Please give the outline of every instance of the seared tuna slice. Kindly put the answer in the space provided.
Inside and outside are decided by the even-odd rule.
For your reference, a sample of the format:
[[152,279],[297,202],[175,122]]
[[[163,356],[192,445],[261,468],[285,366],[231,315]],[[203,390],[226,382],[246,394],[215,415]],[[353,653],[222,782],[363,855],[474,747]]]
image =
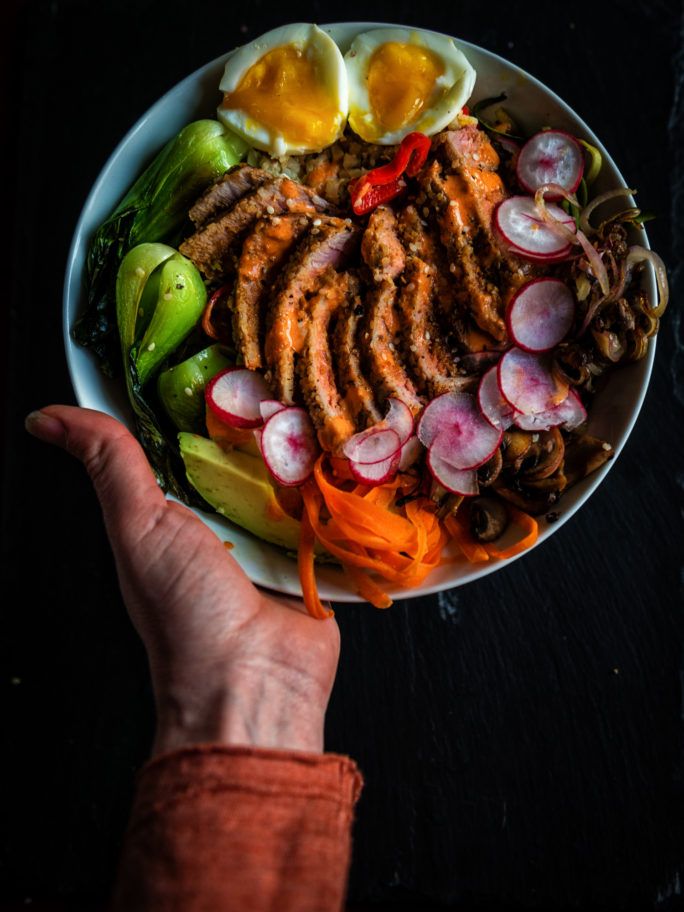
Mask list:
[[238,245],[257,219],[270,215],[279,215],[326,211],[330,206],[308,188],[285,177],[271,179],[239,199],[232,208],[206,224],[181,244],[180,251],[192,261],[207,279],[219,281],[235,272]]
[[358,281],[349,273],[338,274],[333,267],[327,267],[320,284],[308,303],[308,319],[306,340],[298,366],[301,390],[322,447],[329,452],[337,453],[342,445],[355,431],[355,424],[348,405],[340,395],[333,365],[333,354],[330,347],[329,327],[336,313],[347,305],[358,290]]
[[288,405],[295,402],[295,355],[302,350],[306,337],[307,319],[306,298],[315,291],[321,277],[328,267],[343,268],[358,242],[359,228],[344,220],[336,218],[313,219],[311,229],[289,259],[268,307],[265,361],[268,369],[267,378],[270,382],[275,398]]
[[256,168],[245,163],[241,163],[234,166],[227,171],[210,186],[195,203],[188,213],[194,225],[198,228],[235,204],[239,198],[270,180],[274,177],[262,169]]
[[370,270],[374,282],[378,283],[385,279],[396,279],[401,273],[404,267],[405,258],[404,249],[397,235],[396,217],[393,211],[387,206],[379,206],[370,214],[361,242],[361,254],[364,261]]
[[258,220],[244,241],[238,262],[234,292],[233,333],[234,343],[246,367],[252,370],[263,368],[262,346],[265,330],[265,318],[264,307],[279,273],[297,243],[311,226],[310,215],[289,215],[285,216],[274,216]]
[[365,304],[367,312],[359,342],[362,348],[370,379],[383,400],[389,397],[398,398],[408,406],[415,415],[421,410],[425,402],[418,393],[402,362],[399,352],[399,328],[395,304],[397,289],[393,282],[387,279],[377,285],[372,287],[366,295]]
[[403,277],[403,284],[398,287],[397,304],[401,319],[401,332],[406,360],[411,370],[411,375],[420,393],[428,398],[432,398],[446,391],[466,388],[473,385],[469,379],[457,376],[454,361],[444,341],[434,313],[434,277],[429,267],[417,256],[409,255]]
[[333,334],[333,350],[335,354],[337,374],[344,401],[356,425],[357,429],[361,430],[382,420],[382,414],[375,400],[373,390],[361,367],[361,357],[358,336],[361,319],[364,313],[364,307],[359,297],[355,295],[345,311],[339,313]]

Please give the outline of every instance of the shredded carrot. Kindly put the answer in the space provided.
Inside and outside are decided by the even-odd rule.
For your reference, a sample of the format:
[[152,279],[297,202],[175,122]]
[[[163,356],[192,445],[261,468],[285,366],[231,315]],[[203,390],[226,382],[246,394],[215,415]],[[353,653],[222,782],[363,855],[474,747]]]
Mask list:
[[314,529],[307,512],[304,511],[301,522],[298,555],[298,564],[299,576],[305,604],[309,613],[318,618],[326,618],[332,616],[333,612],[324,608],[319,597],[315,578],[314,561],[314,552],[315,538]]
[[521,553],[535,544],[538,536],[538,524],[536,519],[523,511],[509,505],[508,510],[511,520],[525,532],[524,537],[520,540],[507,548],[503,549],[499,549],[492,543],[486,544],[485,547],[490,557],[501,560],[510,558]]
[[456,542],[458,546],[468,561],[472,563],[477,563],[489,560],[490,555],[484,546],[475,541],[467,525],[467,520],[460,510],[456,513],[450,515],[444,519],[444,525],[451,536]]

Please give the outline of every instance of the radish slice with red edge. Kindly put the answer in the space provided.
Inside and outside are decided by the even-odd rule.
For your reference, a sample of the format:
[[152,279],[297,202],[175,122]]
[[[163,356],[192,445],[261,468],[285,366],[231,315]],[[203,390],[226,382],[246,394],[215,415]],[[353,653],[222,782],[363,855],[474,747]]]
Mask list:
[[475,468],[488,460],[501,442],[503,431],[487,420],[480,410],[474,397],[467,394],[456,392],[447,392],[433,400],[426,408],[424,414],[429,413],[433,404],[437,403],[438,418],[430,434],[429,451],[433,450],[443,459],[458,469],[466,469]]
[[262,374],[242,367],[230,367],[221,371],[210,380],[205,389],[205,398],[210,409],[221,421],[234,427],[245,428],[259,427],[263,422],[260,407],[261,402],[271,396]]
[[497,372],[497,379],[502,395],[516,411],[527,415],[545,412],[551,409],[566,397],[569,387],[552,370],[549,354],[528,352],[514,346],[503,354],[499,362]]
[[510,336],[517,346],[527,351],[538,352],[548,351],[561,342],[571,328],[575,313],[575,301],[573,293],[567,285],[559,279],[550,277],[542,277],[529,282],[519,289],[510,302],[506,314],[506,320]]
[[460,470],[475,469],[489,460],[501,443],[503,436],[503,428],[492,425],[475,406],[472,416],[468,415],[457,425],[446,427],[435,437],[429,449],[428,453]]
[[268,398],[261,401],[259,405],[260,413],[264,422],[268,420],[272,415],[286,407],[284,404],[277,400]]
[[495,427],[505,430],[513,423],[515,412],[513,408],[504,398],[499,387],[497,376],[497,365],[495,364],[484,374],[480,381],[477,394],[479,407],[486,419]]
[[287,486],[297,486],[303,484],[312,473],[319,453],[319,447],[315,430],[307,412],[303,408],[296,406],[288,406],[277,411],[266,421],[260,435],[260,447],[266,466],[275,479],[281,484]]
[[354,478],[361,483],[371,485],[378,485],[390,481],[394,476],[399,468],[400,460],[400,450],[396,450],[390,457],[375,463],[360,463],[350,459],[349,462],[350,471]]
[[402,444],[406,442],[413,433],[414,427],[414,418],[410,408],[402,401],[393,397],[389,397],[387,401],[388,403],[388,411],[386,417],[374,427],[385,427],[393,429],[398,435]]
[[[543,218],[536,205],[533,197],[525,196],[513,196],[502,201],[495,210],[495,223],[504,240],[513,246],[515,253],[520,256],[534,258],[541,258],[559,257],[571,248],[566,238],[561,237]],[[559,221],[570,231],[577,231],[574,219],[558,206],[551,203],[546,205],[546,210],[551,216]]]
[[479,493],[479,489],[476,469],[458,470],[429,449],[427,457],[427,463],[429,470],[436,482],[437,482],[450,492],[464,496],[474,496]]
[[575,391],[570,390],[565,399],[548,411],[531,415],[517,415],[514,422],[516,426],[525,431],[545,431],[555,427],[561,427],[565,430],[570,431],[580,426],[587,418],[586,409]]
[[401,449],[402,441],[398,433],[390,427],[380,427],[376,426],[353,436],[346,441],[343,447],[343,453],[352,462],[369,465],[385,461],[397,453]]
[[575,193],[580,183],[584,169],[584,153],[582,147],[576,138],[566,132],[559,130],[544,130],[536,134],[525,143],[520,151],[517,161],[516,171],[519,182],[524,189],[533,194],[542,185],[548,183],[558,184],[569,193]]
[[417,436],[413,435],[402,444],[400,455],[400,462],[398,468],[400,472],[408,471],[422,456],[425,451],[425,449]]

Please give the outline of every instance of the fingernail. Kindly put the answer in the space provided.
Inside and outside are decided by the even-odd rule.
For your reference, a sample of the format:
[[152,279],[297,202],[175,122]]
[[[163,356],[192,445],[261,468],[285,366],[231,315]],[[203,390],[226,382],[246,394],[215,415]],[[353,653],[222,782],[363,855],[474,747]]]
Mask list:
[[64,446],[66,442],[66,429],[62,422],[57,419],[50,416],[39,410],[35,410],[28,414],[25,419],[25,429],[29,433],[45,442],[60,446]]

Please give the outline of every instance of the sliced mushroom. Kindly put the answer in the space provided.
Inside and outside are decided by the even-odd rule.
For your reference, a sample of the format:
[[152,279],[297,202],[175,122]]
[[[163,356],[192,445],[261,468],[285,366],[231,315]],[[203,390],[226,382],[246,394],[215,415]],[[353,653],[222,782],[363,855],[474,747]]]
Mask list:
[[484,496],[475,498],[470,504],[470,528],[472,535],[480,542],[491,542],[497,539],[507,528],[509,520],[508,512],[504,503],[497,498]]
[[553,428],[547,431],[539,432],[533,435],[531,446],[526,453],[519,470],[524,479],[525,484],[550,477],[559,467],[563,461],[565,447],[562,435],[558,428]]
[[614,456],[614,449],[606,442],[590,435],[586,434],[570,440],[566,446],[564,469],[569,485],[573,485],[597,469]]
[[503,458],[500,446],[488,461],[478,468],[478,482],[481,487],[488,487],[494,482],[501,472],[503,467]]

